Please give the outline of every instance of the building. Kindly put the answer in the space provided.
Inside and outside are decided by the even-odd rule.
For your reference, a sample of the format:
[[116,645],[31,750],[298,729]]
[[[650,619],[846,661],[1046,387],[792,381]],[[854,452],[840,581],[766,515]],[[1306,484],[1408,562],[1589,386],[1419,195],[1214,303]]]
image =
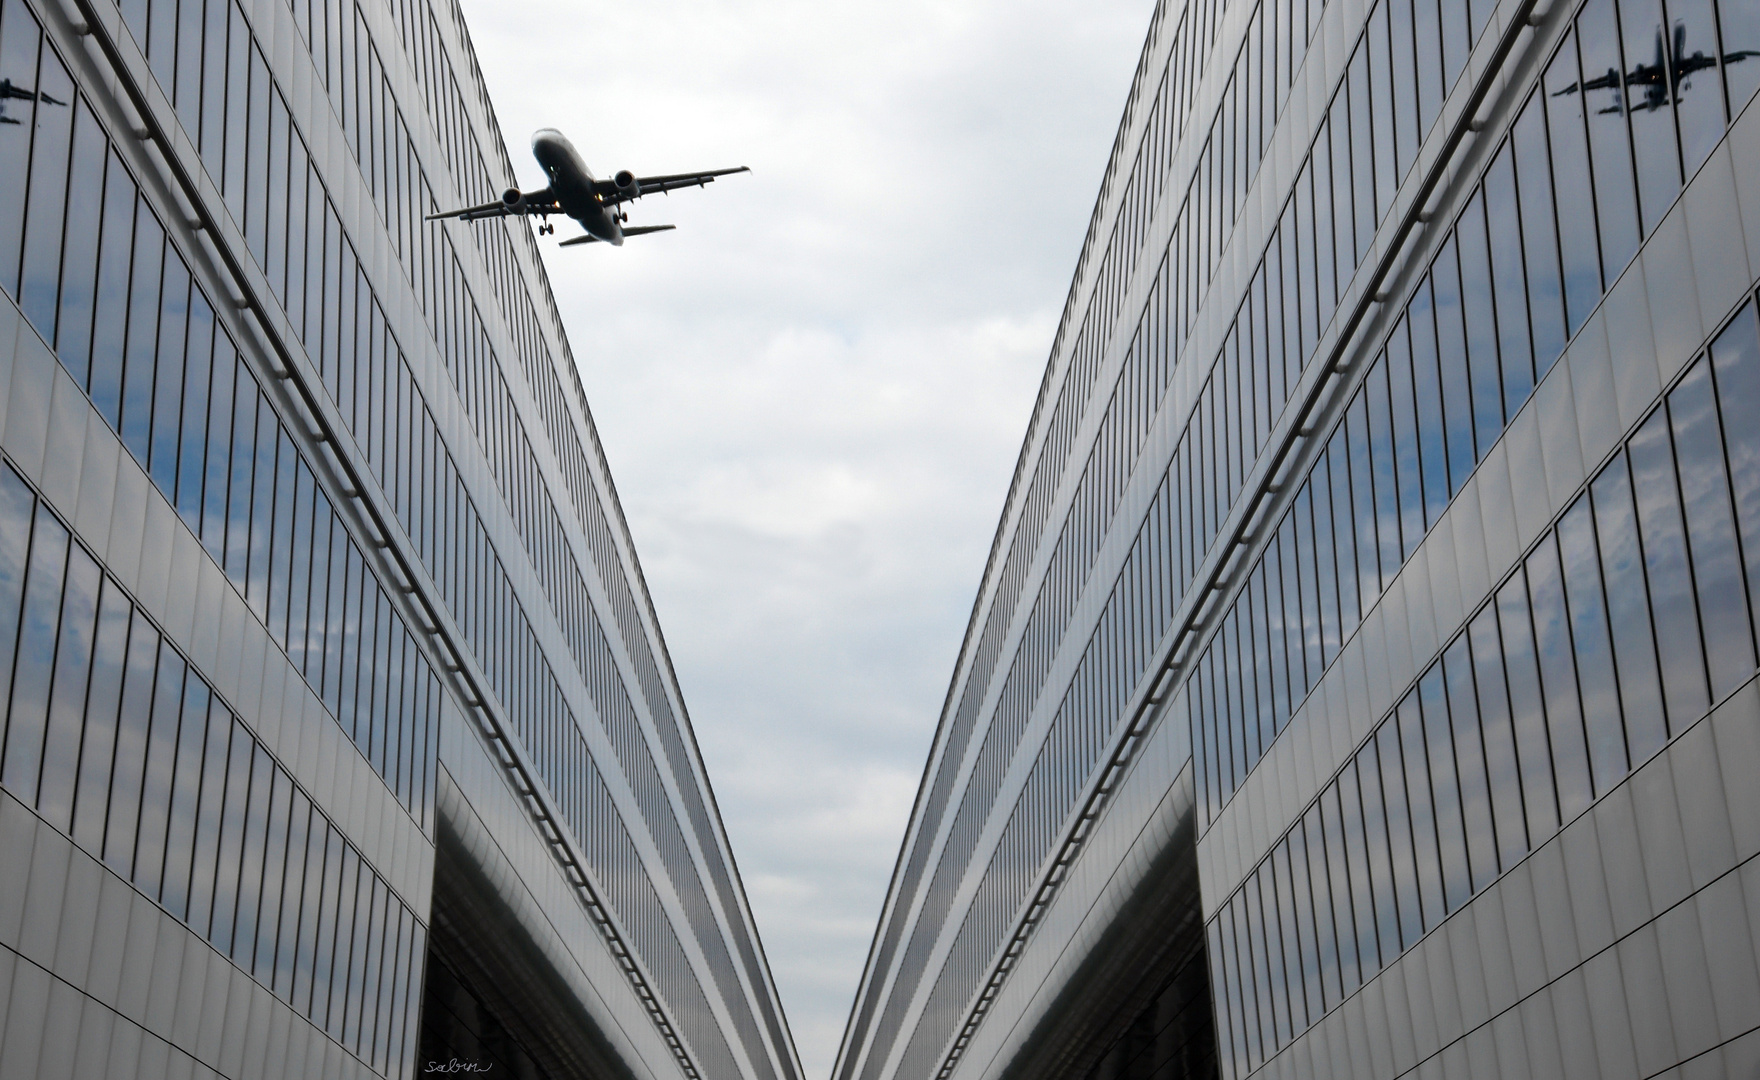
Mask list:
[[424,224],[423,214],[497,193],[513,175],[457,6],[444,0],[0,0],[0,679],[0,1076],[408,1076],[442,1067],[519,1075],[798,1080],[799,1067],[532,236],[520,224]]
[[835,1080],[1076,1077],[1748,1076],[1760,1069],[1760,786],[1755,619],[1760,593],[1760,322],[1753,297],[1760,247],[1760,5],[1728,0],[1162,0],[1151,26],[834,1073]]

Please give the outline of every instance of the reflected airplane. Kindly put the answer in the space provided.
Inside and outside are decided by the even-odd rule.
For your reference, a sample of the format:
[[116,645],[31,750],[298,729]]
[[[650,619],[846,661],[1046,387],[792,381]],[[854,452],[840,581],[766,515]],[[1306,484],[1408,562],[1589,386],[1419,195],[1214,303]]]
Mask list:
[[[1672,56],[1665,59],[1665,42],[1663,30],[1659,27],[1655,36],[1654,63],[1640,63],[1624,75],[1612,67],[1601,75],[1555,92],[1553,97],[1597,90],[1613,90],[1614,97],[1612,106],[1597,110],[1598,114],[1653,111],[1679,101],[1687,79],[1697,72],[1715,68],[1720,60],[1716,55],[1707,56],[1701,49],[1688,55],[1686,51],[1686,25],[1676,22],[1672,43]],[[1741,50],[1722,55],[1723,64],[1737,63],[1760,55],[1760,50]],[[1641,93],[1641,99],[1627,105],[1621,97],[1622,81],[1625,88],[1635,94]]]
[[0,80],[0,123],[16,125],[22,123],[18,119],[4,115],[4,103],[8,100],[21,100],[39,102],[52,105],[64,106],[68,103],[55,98],[48,94],[15,85],[10,78]]
[[702,172],[639,177],[625,169],[604,180],[596,179],[569,140],[556,129],[541,129],[532,135],[532,152],[550,180],[545,187],[528,193],[510,187],[497,202],[429,215],[426,220],[455,219],[467,221],[513,215],[538,216],[546,220],[538,227],[541,233],[555,233],[547,218],[553,214],[564,214],[580,223],[586,234],[561,241],[561,247],[602,241],[620,247],[625,237],[675,229],[674,225],[625,226],[629,215],[618,207],[643,196],[691,186],[704,186],[720,176],[750,171],[746,166]]

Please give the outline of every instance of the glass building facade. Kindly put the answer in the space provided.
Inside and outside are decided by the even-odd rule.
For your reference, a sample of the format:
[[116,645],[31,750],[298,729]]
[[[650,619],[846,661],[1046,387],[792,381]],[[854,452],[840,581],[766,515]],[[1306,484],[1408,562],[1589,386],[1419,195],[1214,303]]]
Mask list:
[[0,819],[0,1076],[408,1076],[455,1061],[519,1074],[799,1080],[795,1056],[533,238],[521,224],[425,224],[422,215],[498,192],[514,175],[457,6],[441,0],[0,0]]
[[834,1080],[946,1080],[950,1077],[1747,1076],[1760,1069],[1760,686],[1756,685],[1760,604],[1760,122],[1760,6],[1735,0],[1165,0],[1156,9],[838,1061]]

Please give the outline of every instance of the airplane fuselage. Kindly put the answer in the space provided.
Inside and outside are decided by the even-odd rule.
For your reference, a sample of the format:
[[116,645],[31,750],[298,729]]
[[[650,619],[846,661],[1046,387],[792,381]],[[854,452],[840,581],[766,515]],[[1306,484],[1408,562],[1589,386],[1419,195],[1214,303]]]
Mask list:
[[533,134],[531,144],[533,154],[549,178],[550,189],[564,213],[576,221],[590,234],[600,240],[618,246],[622,245],[624,237],[617,215],[594,194],[595,178],[569,140],[556,129],[541,129]]

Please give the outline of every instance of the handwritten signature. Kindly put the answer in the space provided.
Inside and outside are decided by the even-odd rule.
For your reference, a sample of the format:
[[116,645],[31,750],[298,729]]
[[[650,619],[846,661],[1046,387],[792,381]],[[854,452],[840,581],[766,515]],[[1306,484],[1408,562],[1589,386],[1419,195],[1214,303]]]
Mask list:
[[486,1064],[468,1061],[461,1061],[454,1058],[444,1063],[433,1061],[427,1062],[424,1072],[431,1073],[486,1073],[492,1070],[493,1063]]

